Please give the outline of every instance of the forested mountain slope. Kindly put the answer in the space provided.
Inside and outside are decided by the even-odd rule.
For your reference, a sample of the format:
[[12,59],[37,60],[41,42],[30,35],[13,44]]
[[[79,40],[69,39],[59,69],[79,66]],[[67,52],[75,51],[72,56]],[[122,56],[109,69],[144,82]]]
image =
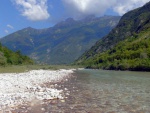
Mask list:
[[124,70],[143,70],[150,71],[150,2],[148,3],[142,7],[129,12],[124,15],[123,16],[120,21],[118,25],[105,37],[104,37],[97,42],[90,50],[85,53],[77,60],[76,64],[82,64],[88,67],[95,68],[111,69]]
[[0,66],[13,65],[29,64],[33,64],[33,59],[32,61],[29,57],[21,55],[20,51],[18,51],[14,52],[5,47],[3,47],[0,43]]

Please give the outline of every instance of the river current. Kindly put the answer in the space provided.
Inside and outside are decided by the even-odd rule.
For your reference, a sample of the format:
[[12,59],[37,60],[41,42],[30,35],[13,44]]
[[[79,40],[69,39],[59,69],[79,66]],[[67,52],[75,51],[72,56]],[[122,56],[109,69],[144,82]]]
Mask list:
[[150,73],[148,72],[140,72],[120,71],[116,71],[96,70],[85,69],[83,70],[77,70],[71,79],[68,79],[68,81],[61,84],[58,83],[57,86],[58,89],[64,89],[64,94],[66,98],[63,100],[48,100],[50,101],[45,100],[44,102],[36,102],[34,103],[38,103],[32,106],[19,106],[21,107],[13,112],[17,112],[39,113],[150,113]]
[[83,112],[98,113],[150,113],[150,73],[146,72],[140,72],[120,71],[115,71],[95,70],[83,70],[76,72],[78,73],[77,80],[77,84],[80,91],[77,94],[77,99],[82,107],[81,106],[81,110],[83,110]]

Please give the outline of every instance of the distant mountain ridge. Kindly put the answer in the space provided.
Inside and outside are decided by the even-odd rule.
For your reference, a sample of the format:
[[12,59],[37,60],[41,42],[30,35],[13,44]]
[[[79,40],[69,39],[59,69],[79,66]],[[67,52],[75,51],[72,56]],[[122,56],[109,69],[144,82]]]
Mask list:
[[113,69],[120,70],[137,70],[150,71],[150,21],[150,2],[144,5],[144,6],[131,11],[122,16],[117,26],[106,36],[97,41],[95,45],[81,56],[76,62],[76,64],[80,64],[93,68]]
[[68,64],[72,62],[76,59],[83,53],[87,50],[98,40],[102,37],[108,34],[117,24],[121,17],[117,16],[110,16],[98,17],[90,16],[82,20],[75,20],[71,18],[66,19],[66,20],[59,23],[52,27],[45,29],[40,29],[40,30],[29,27],[11,34],[1,39],[2,44],[14,51],[19,50],[24,54],[29,56],[39,63],[56,64]]

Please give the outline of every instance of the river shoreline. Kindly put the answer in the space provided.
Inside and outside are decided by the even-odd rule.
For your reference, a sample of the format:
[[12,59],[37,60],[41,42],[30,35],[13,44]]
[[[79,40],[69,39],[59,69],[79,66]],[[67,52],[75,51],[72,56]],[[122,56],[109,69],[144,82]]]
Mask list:
[[[28,72],[22,73],[10,73],[0,74],[0,111],[10,111],[16,109],[15,107],[17,107],[23,105],[32,104],[34,99],[35,102],[33,103],[37,103],[38,101],[55,100],[63,100],[65,97],[65,95],[63,95],[64,89],[57,89],[56,87],[60,84],[66,81],[71,77],[74,72],[74,70],[72,69],[68,70],[62,69],[58,70],[37,70],[33,70]],[[46,84],[48,84],[48,88],[47,86]]]
[[[57,89],[57,91],[61,91],[63,92],[59,93],[63,98],[46,99],[42,100],[34,99],[32,101],[22,104],[21,104],[13,109],[12,108],[10,113],[149,113],[150,110],[149,105],[150,99],[149,101],[149,96],[150,92],[149,87],[150,73],[141,72],[141,73],[137,72],[123,71],[117,71],[97,70],[79,69],[74,71],[65,77],[60,81],[52,82],[46,82],[40,85],[40,87],[49,89],[47,88]],[[61,71],[59,70],[59,74],[57,73],[59,76]],[[7,112],[9,112],[9,109],[5,110]],[[1,109],[0,113],[4,113]]]

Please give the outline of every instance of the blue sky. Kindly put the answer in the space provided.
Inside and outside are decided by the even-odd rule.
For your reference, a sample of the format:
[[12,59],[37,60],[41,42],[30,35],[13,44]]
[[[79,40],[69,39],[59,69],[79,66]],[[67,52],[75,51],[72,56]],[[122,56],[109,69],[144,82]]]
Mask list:
[[0,38],[10,34],[14,32],[30,26],[31,27],[39,29],[51,27],[52,26],[58,22],[64,20],[69,17],[71,17],[75,19],[80,19],[86,17],[84,16],[93,15],[99,16],[108,15],[122,15],[130,10],[140,7],[146,3],[150,1],[148,0],[1,0],[0,9]]

